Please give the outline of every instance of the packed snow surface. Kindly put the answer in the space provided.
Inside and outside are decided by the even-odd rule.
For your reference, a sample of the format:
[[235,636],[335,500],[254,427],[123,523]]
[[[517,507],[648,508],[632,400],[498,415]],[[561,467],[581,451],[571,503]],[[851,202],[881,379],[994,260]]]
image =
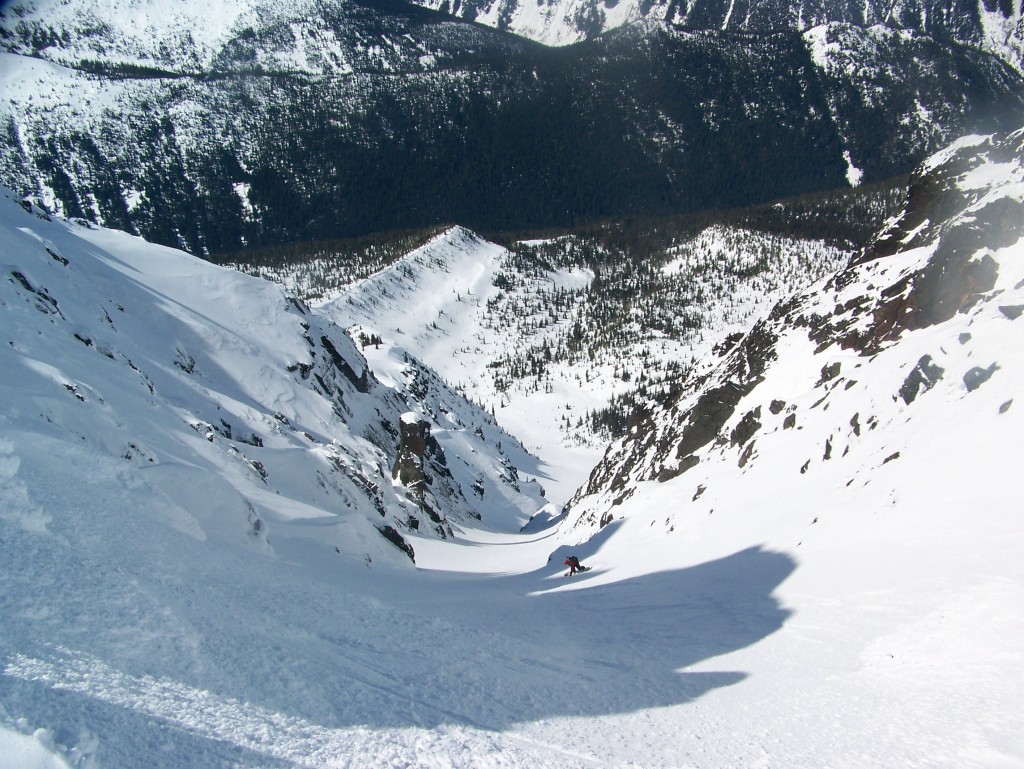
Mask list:
[[[817,402],[822,360],[801,330],[779,341],[779,358],[759,390],[800,406],[800,426],[789,431],[766,419],[755,462],[740,468],[725,449],[672,482],[640,484],[598,531],[566,526],[480,531],[465,526],[454,540],[415,536],[416,570],[403,557],[339,555],[316,540],[319,532],[340,542],[336,515],[270,516],[262,539],[235,525],[227,490],[215,483],[184,488],[204,476],[182,437],[176,467],[171,442],[138,425],[165,413],[141,400],[108,420],[143,432],[157,463],[117,455],[124,447],[74,429],[76,413],[119,388],[114,359],[80,345],[96,361],[85,368],[42,327],[33,340],[10,336],[33,313],[52,317],[46,269],[24,274],[21,252],[33,238],[76,266],[91,262],[113,236],[41,219],[7,204],[0,214],[4,367],[0,420],[0,759],[2,767],[490,767],[801,768],[1024,767],[1024,569],[1019,436],[1024,432],[1024,319],[1024,241],[997,249],[999,298],[865,359],[847,352],[843,368],[856,383]],[[154,301],[209,308],[207,318],[186,312],[198,337],[244,326],[280,304],[280,293],[246,291],[247,307],[231,301],[228,278],[187,257],[135,241],[140,255],[107,274],[111,290],[151,291]],[[220,338],[225,361],[287,358],[289,335],[255,324]],[[906,410],[894,397],[911,364],[928,351],[951,373]],[[1019,167],[977,171],[965,184],[994,183],[1019,199]],[[865,281],[914,266],[928,254],[921,249],[865,271]],[[969,391],[958,374],[995,363],[987,382]],[[237,397],[257,401],[278,379],[255,377]],[[852,436],[849,412],[879,416],[877,427]],[[593,571],[567,579],[562,561],[572,551]],[[102,316],[111,308],[68,304],[61,312]],[[33,373],[28,385],[10,380],[14,371]],[[198,395],[180,391],[182,410]],[[19,275],[35,289],[26,301]],[[835,458],[821,458],[827,437]]]

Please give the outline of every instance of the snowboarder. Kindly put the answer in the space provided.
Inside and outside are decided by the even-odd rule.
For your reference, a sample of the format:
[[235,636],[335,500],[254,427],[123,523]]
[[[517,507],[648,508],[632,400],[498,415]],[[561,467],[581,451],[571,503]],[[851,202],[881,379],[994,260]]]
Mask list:
[[588,567],[581,566],[578,558],[574,555],[570,555],[565,559],[564,564],[569,566],[569,571],[565,576],[575,575],[578,572],[584,572],[588,570]]

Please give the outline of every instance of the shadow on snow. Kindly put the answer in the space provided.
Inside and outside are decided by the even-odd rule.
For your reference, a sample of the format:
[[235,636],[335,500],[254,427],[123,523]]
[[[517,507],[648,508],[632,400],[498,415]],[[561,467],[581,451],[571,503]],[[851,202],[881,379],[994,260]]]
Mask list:
[[385,737],[374,729],[460,725],[496,731],[540,719],[610,715],[683,704],[746,678],[746,672],[710,667],[707,661],[757,643],[779,629],[789,614],[771,594],[796,568],[791,557],[754,546],[715,561],[600,585],[562,579],[561,547],[543,569],[527,574],[502,577],[422,572],[415,577],[352,572],[344,588],[309,586],[303,595],[287,580],[263,598],[266,612],[248,628],[233,627],[214,604],[198,602],[187,620],[204,630],[200,665],[185,664],[171,679],[126,673],[88,653],[37,647],[38,657],[24,657],[8,647],[0,677],[0,693],[7,709],[38,723],[103,733],[97,757],[112,765],[128,761],[140,745],[150,744],[145,763],[152,767],[184,766],[197,757],[284,766],[295,756],[372,749],[351,743]]

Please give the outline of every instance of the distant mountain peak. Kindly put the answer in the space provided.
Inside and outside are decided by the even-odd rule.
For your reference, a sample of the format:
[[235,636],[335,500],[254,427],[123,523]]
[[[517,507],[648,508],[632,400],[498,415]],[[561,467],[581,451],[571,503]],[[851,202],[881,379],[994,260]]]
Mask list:
[[872,0],[857,4],[833,0],[681,0],[546,0],[537,3],[520,0],[420,0],[420,4],[501,29],[550,45],[561,46],[593,38],[608,31],[632,25],[651,26],[666,24],[692,29],[762,33],[786,30],[802,33],[829,23],[848,24],[864,28],[879,26],[921,33],[941,40],[953,40],[986,49],[1020,69],[1024,50],[1024,24],[1019,4],[1004,2],[971,2],[967,0],[926,0],[919,2]]

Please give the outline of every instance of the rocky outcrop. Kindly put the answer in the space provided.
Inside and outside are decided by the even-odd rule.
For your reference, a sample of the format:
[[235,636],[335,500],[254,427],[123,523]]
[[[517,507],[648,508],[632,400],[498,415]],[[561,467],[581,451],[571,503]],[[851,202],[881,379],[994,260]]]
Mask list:
[[[400,426],[400,444],[391,476],[406,487],[410,495],[430,521],[436,533],[443,538],[452,537],[452,530],[435,497],[439,495],[447,499],[457,496],[464,499],[458,487],[453,481],[443,449],[431,433],[430,423],[411,412],[402,415]],[[419,530],[420,521],[410,516],[410,529]]]
[[[700,463],[700,451],[712,443],[728,443],[733,436],[738,443],[746,443],[756,430],[757,415],[747,415],[731,436],[723,431],[742,399],[762,381],[763,373],[775,356],[773,348],[776,337],[767,322],[760,322],[732,348],[713,375],[701,383],[697,392],[689,397],[684,396],[667,409],[649,412],[637,422],[627,437],[610,448],[602,462],[592,471],[587,483],[568,507],[572,507],[583,497],[610,490],[613,505],[619,504],[631,495],[636,483],[646,480],[670,481]],[[605,515],[603,525],[612,520]],[[693,393],[694,383],[688,392]]]
[[[882,289],[879,296],[865,295],[853,298],[838,306],[831,319],[819,319],[812,337],[822,346],[834,341],[843,347],[871,355],[900,336],[904,332],[934,326],[970,309],[995,286],[998,267],[985,250],[1008,247],[1024,236],[1024,201],[1005,196],[989,199],[987,186],[970,178],[983,163],[1010,163],[1024,151],[1024,139],[1019,132],[1003,137],[994,136],[960,143],[923,166],[912,178],[905,213],[851,262],[851,269],[837,275],[827,288],[840,290],[857,276],[856,267],[917,248],[932,249],[931,257],[920,267],[910,271]],[[871,323],[860,322],[867,312],[871,315]]]
[[400,424],[400,445],[391,476],[412,490],[422,489],[429,477],[423,472],[428,440],[430,435],[430,423],[416,417],[413,413],[404,414]]

